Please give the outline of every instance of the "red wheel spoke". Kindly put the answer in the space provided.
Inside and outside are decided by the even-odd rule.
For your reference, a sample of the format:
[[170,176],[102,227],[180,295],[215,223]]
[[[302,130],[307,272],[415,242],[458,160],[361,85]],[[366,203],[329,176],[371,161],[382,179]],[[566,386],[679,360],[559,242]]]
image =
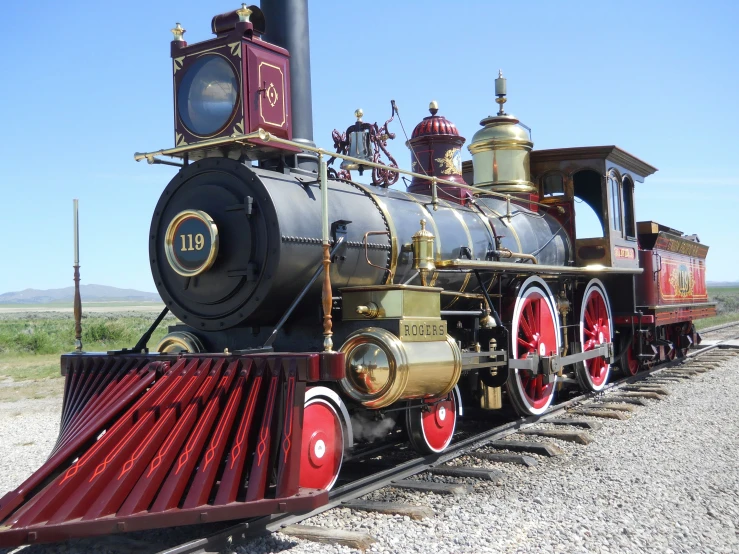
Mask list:
[[587,325],[588,328],[591,328],[595,326],[595,322],[589,312],[589,307],[585,312],[585,318]]
[[539,327],[536,319],[533,312],[533,302],[529,302],[526,304],[524,320],[529,327],[532,331],[532,335],[536,333]]
[[520,328],[526,336],[527,338],[532,339],[534,335],[534,334],[529,326],[527,321],[522,317],[520,320]]
[[524,347],[530,351],[532,352],[536,350],[536,345],[532,342],[528,342],[524,340],[519,337],[518,339],[518,343],[519,345]]

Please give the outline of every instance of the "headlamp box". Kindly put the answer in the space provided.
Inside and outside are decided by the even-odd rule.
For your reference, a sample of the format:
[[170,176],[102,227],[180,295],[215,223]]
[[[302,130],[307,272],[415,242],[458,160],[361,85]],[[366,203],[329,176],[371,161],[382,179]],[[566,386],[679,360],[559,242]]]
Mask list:
[[288,50],[263,41],[260,37],[264,31],[264,17],[257,6],[243,7],[241,9],[214,17],[212,23],[212,30],[217,38],[190,45],[183,40],[184,29],[178,25],[172,31],[175,37],[171,44],[173,64],[175,134],[175,146],[183,146],[211,139],[253,132],[261,128],[281,138],[292,139],[291,122],[289,58]]

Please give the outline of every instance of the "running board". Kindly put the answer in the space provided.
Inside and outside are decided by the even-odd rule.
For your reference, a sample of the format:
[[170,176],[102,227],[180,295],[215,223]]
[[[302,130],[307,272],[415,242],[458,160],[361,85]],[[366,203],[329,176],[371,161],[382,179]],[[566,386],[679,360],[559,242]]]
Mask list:
[[270,354],[241,355],[75,354],[61,358],[66,378],[60,432],[56,445],[46,463],[15,490],[0,498],[0,547],[12,547],[27,543],[59,541],[71,538],[269,515],[282,512],[307,512],[329,501],[327,491],[299,487],[304,400],[307,381],[340,377],[334,369],[344,364],[318,353]]

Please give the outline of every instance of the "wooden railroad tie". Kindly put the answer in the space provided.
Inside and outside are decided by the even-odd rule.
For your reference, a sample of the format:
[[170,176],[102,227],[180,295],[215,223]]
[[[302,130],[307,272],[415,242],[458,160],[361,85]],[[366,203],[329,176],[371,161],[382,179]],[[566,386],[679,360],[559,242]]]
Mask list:
[[403,503],[395,502],[367,501],[356,500],[352,501],[343,502],[342,507],[349,508],[353,510],[374,512],[386,514],[407,516],[414,520],[420,520],[426,518],[430,518],[434,516],[434,512],[430,507],[411,505]]
[[625,403],[607,402],[595,404],[591,406],[593,409],[608,410],[612,410],[624,412],[635,412],[638,408],[633,404]]
[[670,392],[666,389],[657,385],[644,383],[646,384],[640,385],[627,385],[622,387],[622,390],[634,392],[653,392],[665,396],[670,395]]
[[683,370],[679,371],[672,371],[668,373],[664,373],[659,376],[666,377],[671,377],[680,379],[685,380],[690,379],[698,373],[690,373]]
[[564,454],[564,450],[555,444],[546,442],[522,441],[512,441],[507,440],[503,441],[494,441],[486,445],[492,448],[502,450],[504,449],[515,452],[523,452],[550,457],[558,456]]
[[543,423],[552,424],[550,425],[567,426],[578,427],[587,429],[596,430],[600,429],[603,425],[599,422],[584,419],[568,418],[558,418],[556,419],[545,420]]
[[557,439],[569,442],[573,442],[579,444],[586,445],[592,442],[591,436],[584,432],[572,431],[568,431],[557,429],[524,429],[517,431],[522,434],[529,435],[540,436]]
[[601,409],[589,408],[578,408],[569,412],[575,414],[601,418],[623,420],[628,419],[628,415],[623,412],[618,411]]
[[503,473],[497,470],[478,468],[470,468],[442,465],[430,469],[429,472],[435,475],[463,478],[471,478],[479,480],[490,481],[497,485],[503,484]]
[[367,534],[351,531],[335,529],[331,529],[315,526],[299,524],[289,525],[279,530],[279,532],[292,537],[327,544],[338,544],[364,551],[378,540]]
[[618,395],[624,398],[648,398],[652,400],[662,400],[662,395],[655,392],[644,391],[642,392],[623,392]]
[[621,403],[629,404],[639,406],[647,406],[648,404],[646,401],[639,398],[622,396],[618,394],[610,395],[604,397],[604,401],[614,402]]
[[392,481],[391,486],[402,489],[412,490],[422,492],[430,492],[435,494],[461,496],[469,494],[473,491],[473,487],[470,485],[455,483],[441,483],[418,480],[402,479],[404,480]]
[[538,461],[534,458],[530,456],[520,454],[481,452],[472,452],[467,455],[474,458],[493,462],[506,463],[511,463],[521,465],[528,467],[532,467],[537,465]]

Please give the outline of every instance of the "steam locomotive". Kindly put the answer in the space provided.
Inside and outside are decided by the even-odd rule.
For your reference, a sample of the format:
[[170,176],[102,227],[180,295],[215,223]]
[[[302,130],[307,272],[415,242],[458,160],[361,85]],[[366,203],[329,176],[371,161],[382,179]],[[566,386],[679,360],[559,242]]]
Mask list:
[[[522,416],[544,414],[558,392],[573,388],[601,391],[616,368],[629,375],[650,364],[683,355],[699,338],[692,321],[716,313],[706,294],[705,263],[708,247],[675,229],[634,219],[634,187],[657,169],[615,146],[533,150],[529,129],[505,112],[506,80],[501,74],[494,83],[498,114],[484,118],[469,144],[472,161],[460,162],[465,139],[434,102],[407,142],[412,170],[400,169],[387,150],[390,128],[364,122],[362,111],[345,133],[334,132],[334,150],[324,150],[313,143],[307,0],[264,0],[261,7],[247,5],[211,20],[215,38],[189,46],[180,23],[172,30],[175,147],[136,155],[135,159],[178,166],[154,210],[149,238],[152,278],[167,308],[135,348],[105,354],[76,352],[61,357],[66,381],[60,437],[48,461],[23,484],[0,499],[0,546],[313,509],[326,501],[347,453],[397,428],[403,428],[412,447],[425,454],[441,453],[451,443],[458,417],[511,407]],[[146,343],[168,309],[179,319],[159,345],[149,350]],[[587,237],[576,216],[586,209],[594,213],[601,230]],[[402,172],[412,178],[407,190],[394,186]],[[371,172],[371,185],[353,178],[365,171]]]

